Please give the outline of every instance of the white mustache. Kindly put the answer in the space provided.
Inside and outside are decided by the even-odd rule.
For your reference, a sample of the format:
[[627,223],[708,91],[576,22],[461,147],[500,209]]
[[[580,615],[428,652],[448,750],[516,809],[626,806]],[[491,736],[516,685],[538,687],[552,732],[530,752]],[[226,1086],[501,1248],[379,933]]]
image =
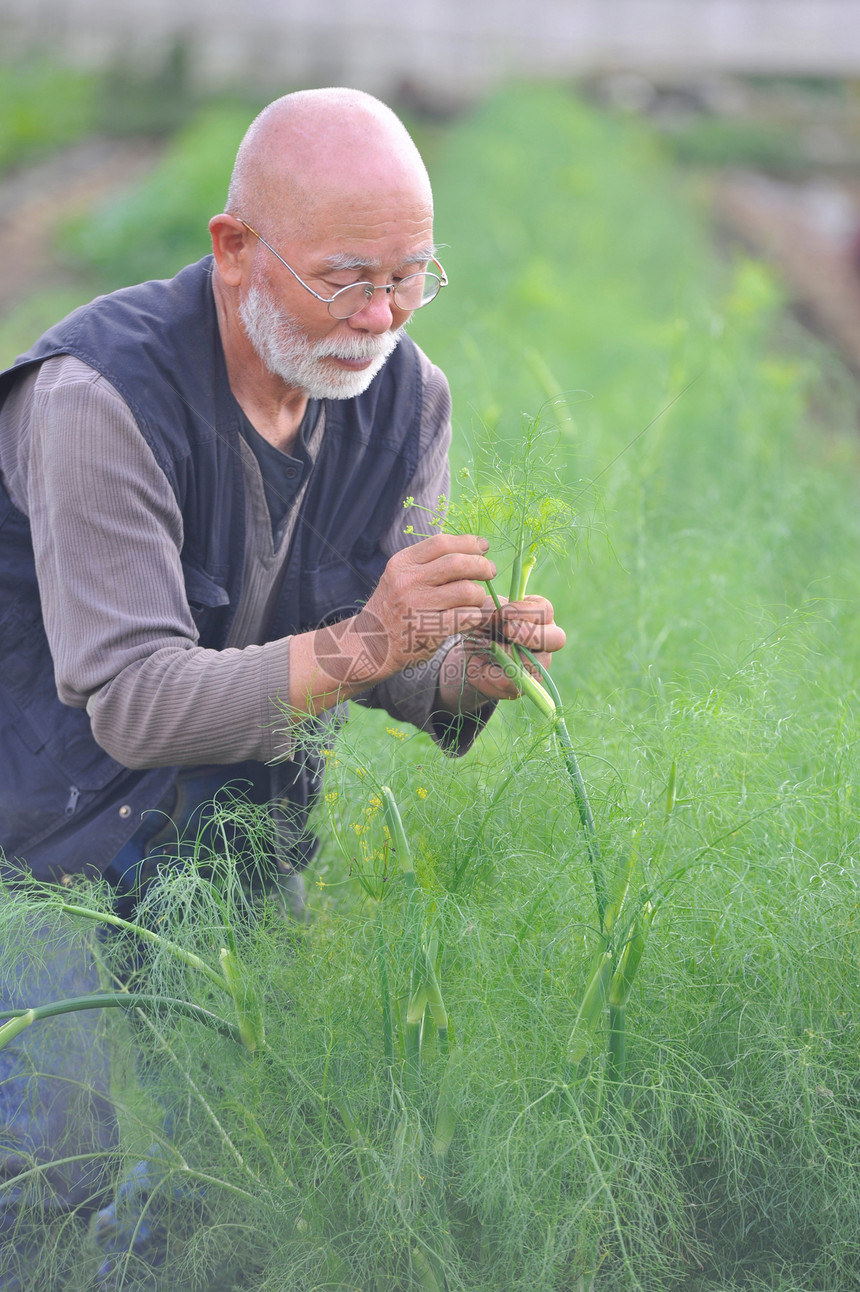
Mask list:
[[336,340],[319,342],[314,347],[315,357],[333,357],[348,360],[369,360],[390,352],[391,346],[390,336],[397,334],[388,333],[387,340],[383,337],[367,337],[341,338]]
[[[253,283],[239,307],[240,320],[254,349],[266,367],[288,384],[303,390],[314,398],[350,398],[364,390],[396,347],[402,334],[402,328],[376,335],[364,333],[325,335],[313,342],[299,323],[277,304],[265,286]],[[360,366],[351,370],[333,368],[328,359],[357,362]]]

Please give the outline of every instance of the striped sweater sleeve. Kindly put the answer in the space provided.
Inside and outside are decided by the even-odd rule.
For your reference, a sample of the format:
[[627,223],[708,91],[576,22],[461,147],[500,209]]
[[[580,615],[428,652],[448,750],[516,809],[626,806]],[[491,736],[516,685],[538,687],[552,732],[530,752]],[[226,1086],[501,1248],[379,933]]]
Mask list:
[[287,640],[221,651],[200,648],[186,596],[180,558],[183,529],[181,513],[168,483],[124,402],[106,380],[74,358],[66,356],[43,363],[33,390],[26,460],[20,463],[15,489],[30,517],[46,629],[53,654],[58,695],[68,705],[87,708],[96,740],[118,761],[133,768],[271,759],[285,752],[290,742],[276,699],[289,693]]

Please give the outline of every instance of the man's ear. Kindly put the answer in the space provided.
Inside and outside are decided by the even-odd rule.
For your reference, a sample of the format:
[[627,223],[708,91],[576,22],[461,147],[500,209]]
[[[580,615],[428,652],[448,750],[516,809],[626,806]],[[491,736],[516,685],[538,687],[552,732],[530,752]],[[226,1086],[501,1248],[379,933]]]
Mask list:
[[209,223],[213,252],[220,277],[226,285],[233,287],[239,286],[248,268],[252,253],[251,243],[253,238],[242,223],[233,216],[223,213],[213,217]]

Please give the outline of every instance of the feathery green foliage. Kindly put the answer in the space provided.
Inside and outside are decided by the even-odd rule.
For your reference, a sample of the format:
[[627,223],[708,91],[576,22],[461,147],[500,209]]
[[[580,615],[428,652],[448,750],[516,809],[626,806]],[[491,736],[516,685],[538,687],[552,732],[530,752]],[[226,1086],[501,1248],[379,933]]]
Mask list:
[[[165,1285],[306,1291],[310,1288],[672,1292],[839,1292],[860,1280],[857,927],[860,916],[856,787],[860,578],[855,391],[831,359],[802,342],[781,317],[779,288],[766,268],[744,260],[717,266],[705,248],[700,221],[652,138],[638,126],[597,116],[559,89],[519,87],[496,97],[438,142],[434,169],[439,237],[457,241],[445,254],[450,292],[415,319],[414,334],[452,378],[463,467],[489,432],[503,477],[522,414],[552,400],[558,428],[549,488],[580,518],[585,481],[589,523],[541,564],[539,578],[570,638],[552,668],[589,794],[607,887],[601,920],[596,914],[592,865],[570,778],[544,718],[507,705],[464,760],[443,760],[423,734],[408,735],[379,714],[357,712],[331,752],[318,826],[325,844],[308,877],[313,919],[286,925],[273,901],[252,910],[228,857],[216,887],[194,866],[172,875],[151,908],[160,933],[217,969],[220,948],[233,945],[262,1013],[266,1044],[254,1051],[168,1011],[143,1011],[132,1037],[114,1010],[109,1025],[119,1055],[143,1047],[147,1087],[179,1108],[164,1183],[194,1189],[193,1221],[171,1239]],[[216,1009],[216,987],[176,956],[154,948],[145,972],[146,991]],[[125,1106],[118,1170],[159,1139],[159,1120],[130,1079],[116,1091]],[[69,1287],[67,1251],[85,1251],[71,1216],[45,1242],[45,1287]],[[9,893],[0,910],[8,939],[35,915],[27,897]],[[396,850],[386,786],[396,802],[411,865]],[[109,977],[128,950],[118,940],[103,950]],[[48,904],[39,915],[50,931],[63,914]]]

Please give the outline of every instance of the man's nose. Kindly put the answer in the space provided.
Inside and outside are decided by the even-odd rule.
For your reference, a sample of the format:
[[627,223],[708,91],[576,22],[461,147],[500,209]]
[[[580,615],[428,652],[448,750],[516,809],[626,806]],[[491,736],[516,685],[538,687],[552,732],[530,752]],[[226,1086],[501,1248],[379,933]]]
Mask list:
[[357,330],[366,331],[376,335],[389,331],[393,324],[396,307],[394,303],[393,291],[376,290],[368,300],[363,309],[348,319],[349,324]]

